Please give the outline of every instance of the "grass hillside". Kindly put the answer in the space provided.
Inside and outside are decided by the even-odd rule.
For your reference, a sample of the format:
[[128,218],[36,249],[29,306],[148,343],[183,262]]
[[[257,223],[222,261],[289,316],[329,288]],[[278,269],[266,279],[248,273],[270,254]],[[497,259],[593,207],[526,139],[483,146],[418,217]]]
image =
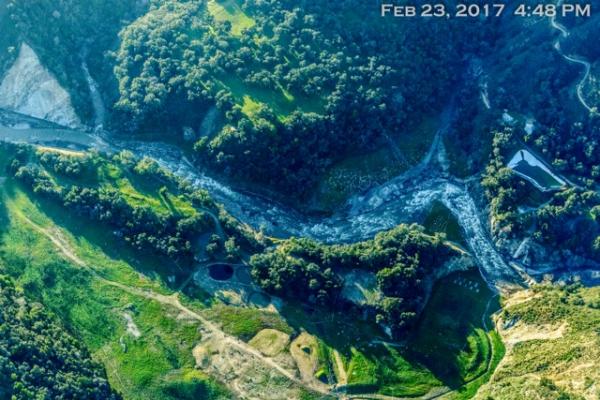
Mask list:
[[306,331],[308,336],[297,338],[299,345],[313,347],[317,355],[313,372],[321,380],[338,383],[339,390],[354,393],[376,392],[385,395],[401,397],[415,397],[433,393],[447,393],[454,399],[470,399],[479,386],[487,380],[504,354],[504,348],[489,319],[498,306],[497,299],[489,290],[476,271],[454,273],[439,281],[434,287],[431,298],[421,316],[416,329],[399,343],[393,343],[383,336],[376,325],[355,322],[357,316],[347,313],[330,314],[316,310],[301,310],[290,306],[283,310],[282,314],[291,326]]
[[544,284],[535,287],[524,293],[519,293],[507,299],[504,311],[500,314],[499,323],[501,336],[507,345],[507,354],[488,384],[482,387],[477,394],[476,399],[515,400],[536,398],[541,400],[596,399],[600,396],[600,375],[598,367],[600,356],[600,287],[584,288],[577,285],[560,287]]
[[[103,277],[139,288],[150,288],[163,293],[167,290],[158,282],[138,274],[135,268],[121,257],[126,256],[117,250],[109,257],[92,237],[80,235],[86,230],[75,231],[76,236],[62,228],[66,218],[54,220],[38,208],[25,193],[13,185],[5,184],[2,191],[2,206],[4,211],[1,252],[4,263],[3,272],[11,275],[30,297],[44,304],[64,321],[71,333],[80,338],[95,358],[104,364],[112,386],[126,398],[137,399],[178,399],[170,392],[180,386],[185,386],[198,393],[205,393],[207,398],[226,398],[227,391],[200,372],[195,372],[191,349],[200,336],[197,325],[190,323],[177,323],[177,314],[157,302],[134,295],[105,281]],[[141,336],[131,335],[124,315],[130,315]],[[65,259],[65,250],[58,247],[57,243],[72,246],[73,260]],[[82,260],[89,268],[79,264],[74,260]],[[56,238],[57,244],[50,238]]]
[[4,179],[1,192],[2,228],[0,255],[3,262],[2,272],[13,277],[28,297],[40,302],[61,318],[71,333],[82,340],[95,359],[104,363],[112,386],[127,399],[178,399],[195,397],[182,397],[177,393],[190,392],[208,399],[229,398],[228,391],[201,372],[195,371],[191,349],[200,336],[198,325],[190,321],[183,323],[177,322],[177,313],[164,305],[123,288],[134,288],[164,293],[170,292],[160,279],[141,274],[140,264],[147,269],[163,270],[159,260],[134,254],[106,230],[73,219],[71,215],[44,203],[40,203],[11,179]]
[[[77,213],[77,202],[68,208],[47,194],[85,183],[88,190],[118,190],[121,201],[133,207],[142,207],[164,218],[187,218],[197,213],[219,213],[208,235],[229,237],[236,234],[230,222],[206,198],[201,208],[182,184],[176,185],[148,160],[134,162],[124,153],[108,158],[98,155],[51,149],[26,150],[5,145],[0,152],[0,169],[5,172],[15,164],[10,160],[28,155],[28,169],[38,168],[43,177],[32,191],[24,181],[4,174],[0,196],[0,273],[11,276],[29,299],[44,304],[106,369],[110,385],[127,399],[230,399],[243,393],[266,399],[321,399],[333,384],[350,393],[376,393],[399,396],[416,396],[439,390],[457,390],[458,395],[482,384],[502,351],[489,327],[482,324],[495,307],[485,308],[491,296],[476,273],[457,273],[437,283],[429,304],[425,309],[415,335],[393,344],[377,324],[365,321],[357,311],[335,312],[292,302],[268,304],[271,298],[243,280],[244,265],[240,264],[232,282],[216,282],[203,273],[212,261],[206,258],[186,267],[170,258],[137,249],[115,232],[119,229]],[[224,249],[212,253],[213,261],[238,263]],[[430,356],[437,352],[443,352],[445,369]],[[460,311],[461,320],[451,321],[440,316]],[[190,279],[196,271],[202,278]],[[210,256],[200,249],[200,257]],[[240,258],[247,247],[242,246]]]
[[466,399],[471,398],[479,386],[487,380],[504,354],[504,345],[495,330],[490,316],[499,309],[498,297],[489,289],[476,270],[451,274],[437,283],[417,328],[413,333],[409,346],[410,351],[416,359],[432,370],[436,377],[444,382],[446,386],[454,391],[448,396],[453,399]]

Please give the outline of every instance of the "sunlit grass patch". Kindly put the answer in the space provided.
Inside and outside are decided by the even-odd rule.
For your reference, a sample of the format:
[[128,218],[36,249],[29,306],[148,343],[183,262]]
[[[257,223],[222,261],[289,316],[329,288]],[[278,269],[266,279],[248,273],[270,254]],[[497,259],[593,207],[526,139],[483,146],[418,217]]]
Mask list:
[[217,83],[225,89],[229,90],[242,108],[242,112],[252,119],[263,107],[269,107],[281,122],[287,118],[295,111],[310,112],[320,114],[324,113],[324,103],[323,98],[316,96],[308,97],[291,93],[278,82],[275,82],[272,88],[261,87],[255,84],[249,84],[234,76],[216,78]]
[[227,22],[231,23],[231,33],[236,36],[240,36],[244,30],[250,28],[255,25],[255,20],[246,14],[240,7],[236,0],[211,0],[207,2],[208,10],[215,20],[217,22]]
[[245,341],[252,339],[259,331],[269,328],[278,330],[288,334],[294,333],[292,329],[278,314],[262,310],[251,308],[243,308],[219,304],[206,311],[208,317],[221,323],[224,331],[229,334],[240,338]]
[[246,94],[243,98],[242,112],[247,115],[247,116],[252,117],[259,113],[263,107],[264,106],[260,103],[256,101]]
[[[195,365],[192,353],[193,346],[200,340],[199,322],[180,318],[177,310],[110,284],[102,278],[131,288],[148,289],[160,293],[169,293],[163,284],[138,272],[125,260],[130,257],[120,251],[127,251],[117,245],[109,246],[115,253],[110,257],[100,244],[104,239],[104,229],[98,226],[79,229],[73,224],[67,223],[69,216],[59,209],[53,210],[50,205],[42,211],[38,203],[31,200],[29,195],[9,180],[2,188],[0,200],[2,234],[0,244],[0,272],[11,275],[27,295],[42,303],[60,318],[70,331],[84,342],[94,357],[105,365],[111,385],[129,399],[140,398],[151,400],[176,400],[188,389],[195,393],[204,393],[206,399],[229,398],[225,389],[206,376],[189,376]],[[60,240],[84,265],[73,262],[44,232]],[[124,313],[129,313],[141,336],[136,337],[128,331]],[[189,371],[176,379],[172,375],[176,370]],[[184,392],[178,391],[180,384],[187,388]],[[201,392],[201,387],[210,390]]]

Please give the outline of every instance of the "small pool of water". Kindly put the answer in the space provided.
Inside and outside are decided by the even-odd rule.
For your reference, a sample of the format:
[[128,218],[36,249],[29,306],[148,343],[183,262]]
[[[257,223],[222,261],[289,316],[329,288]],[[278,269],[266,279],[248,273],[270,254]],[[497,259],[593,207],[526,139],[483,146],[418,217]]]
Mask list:
[[211,278],[220,281],[225,281],[231,279],[233,275],[234,271],[233,266],[226,264],[214,264],[209,267],[209,274]]

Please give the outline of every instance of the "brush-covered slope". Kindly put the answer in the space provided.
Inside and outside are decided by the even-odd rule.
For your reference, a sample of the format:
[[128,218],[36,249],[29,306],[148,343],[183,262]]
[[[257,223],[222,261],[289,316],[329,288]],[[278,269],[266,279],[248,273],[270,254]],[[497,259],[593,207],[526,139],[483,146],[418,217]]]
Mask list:
[[541,399],[595,399],[600,394],[598,360],[600,356],[600,288],[584,288],[578,285],[560,287],[549,285],[540,285],[525,293],[521,293],[509,298],[499,320],[500,333],[507,346],[507,354],[489,383],[482,388],[475,399],[515,400],[536,398]]

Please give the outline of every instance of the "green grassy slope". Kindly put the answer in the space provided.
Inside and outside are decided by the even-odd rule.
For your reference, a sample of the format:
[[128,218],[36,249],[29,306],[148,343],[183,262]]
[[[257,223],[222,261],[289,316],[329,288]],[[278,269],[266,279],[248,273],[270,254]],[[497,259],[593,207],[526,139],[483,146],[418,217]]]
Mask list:
[[[111,228],[74,215],[73,211],[24,189],[17,180],[4,176],[0,196],[0,258],[4,266],[0,272],[12,276],[30,298],[42,303],[61,319],[71,333],[82,340],[96,359],[104,363],[111,385],[129,399],[212,399],[231,398],[232,394],[206,370],[196,368],[193,350],[208,337],[204,321],[192,318],[182,318],[181,310],[166,301],[186,282],[183,292],[177,295],[183,304],[209,321],[214,321],[224,333],[248,342],[263,329],[276,329],[295,338],[303,331],[315,338],[318,364],[314,372],[314,379],[341,387],[352,393],[376,393],[398,396],[420,396],[444,385],[469,394],[486,379],[502,351],[493,334],[482,326],[482,318],[495,309],[494,304],[486,309],[490,295],[475,272],[452,275],[438,283],[414,336],[407,337],[405,343],[390,343],[378,324],[363,321],[358,312],[350,311],[342,313],[308,309],[300,304],[288,303],[278,312],[224,304],[188,280],[191,270],[181,269],[169,259],[137,251],[115,236]],[[172,215],[199,212],[191,203],[190,199],[167,179],[132,172],[127,154],[121,154],[111,159],[97,156],[83,174],[67,175],[57,172],[47,164],[43,167],[55,184],[85,183],[90,188],[117,188],[131,205],[147,204],[158,214]],[[0,170],[5,171],[12,154],[4,149],[0,154]],[[459,279],[478,284],[479,293],[455,283]],[[298,396],[320,398],[310,392],[298,389]],[[64,157],[89,157],[81,153],[68,153]],[[136,166],[152,169],[152,163],[145,162]],[[447,314],[460,315],[458,320],[448,320]],[[277,383],[289,388],[290,382],[282,380]],[[44,149],[37,157],[56,150]],[[442,352],[443,359],[431,357]]]
[[461,228],[456,218],[447,207],[446,207],[440,202],[436,201],[432,205],[431,209],[423,221],[423,225],[429,233],[441,232],[445,234],[448,240],[458,243],[466,247],[466,245]]
[[[504,354],[504,346],[492,327],[490,317],[499,307],[497,299],[485,285],[476,270],[451,274],[437,283],[415,331],[400,344],[389,342],[378,326],[358,321],[360,317],[350,312],[330,314],[314,310],[306,311],[290,305],[281,313],[292,327],[305,330],[316,337],[319,344],[319,367],[317,371],[326,381],[332,377],[348,393],[375,392],[386,395],[402,397],[412,397],[421,396],[441,387],[451,391],[450,398],[463,399],[471,398],[479,387],[488,380],[495,367]],[[340,374],[337,356],[340,360],[344,372]]]
[[[133,250],[102,224],[91,224],[82,217],[74,218],[72,212],[24,189],[12,178],[3,176],[0,194],[0,247],[1,273],[10,275],[31,299],[42,303],[60,318],[71,333],[82,341],[96,359],[104,364],[111,385],[127,399],[173,400],[178,399],[230,399],[236,396],[214,377],[197,368],[193,350],[196,345],[210,336],[211,329],[206,326],[209,320],[219,323],[225,333],[247,340],[264,328],[286,329],[285,324],[277,314],[254,309],[228,308],[197,288],[175,297],[173,287],[179,286],[191,273],[179,270],[165,259]],[[193,209],[187,198],[156,188],[153,192],[150,178],[142,191],[139,179],[128,175],[134,183],[124,186],[133,198],[127,201],[141,201],[135,197],[145,196],[157,211],[185,213]],[[118,162],[103,160],[96,164],[99,172],[108,169],[107,177],[99,173],[96,180],[89,178],[88,184],[109,185],[113,178],[115,187],[126,174]],[[298,398],[320,399],[310,391],[297,387]],[[0,170],[5,171],[10,154],[3,150],[0,154]],[[281,377],[275,384],[291,390],[295,385]],[[172,303],[178,299],[189,308],[184,312]],[[51,173],[53,178],[65,182],[68,178]],[[167,206],[161,198],[168,197],[171,204]],[[172,275],[177,277],[175,282],[168,280]],[[189,316],[196,312],[200,317]],[[132,185],[141,191],[133,191]]]
[[409,343],[409,348],[412,356],[431,369],[439,380],[451,389],[457,391],[451,396],[455,398],[470,398],[474,392],[489,376],[504,353],[504,348],[493,328],[490,317],[499,307],[497,296],[486,286],[477,270],[454,273],[439,281],[435,286],[422,318]]
[[[6,266],[4,272],[13,276],[29,296],[43,303],[63,320],[74,335],[81,338],[96,359],[104,363],[112,386],[128,399],[176,399],[180,397],[169,394],[178,386],[194,386],[191,390],[208,393],[207,398],[228,398],[227,391],[204,375],[193,370],[194,363],[190,350],[199,337],[197,324],[176,322],[176,314],[155,302],[129,294],[104,282],[95,273],[134,287],[147,288],[162,292],[167,290],[161,283],[138,274],[134,268],[118,256],[114,258],[105,254],[92,238],[76,236],[65,230],[46,214],[19,188],[5,183],[2,192],[3,212],[1,256]],[[68,261],[55,245],[40,229],[52,232],[74,247],[78,257],[94,268],[94,272]],[[123,313],[131,311],[136,324],[142,333],[140,338],[136,339],[128,335]]]
[[417,396],[427,394],[431,389],[444,385],[432,372],[409,356],[405,348],[389,342],[377,325],[360,321],[360,316],[350,312],[332,314],[328,312],[316,310],[306,310],[293,305],[287,305],[282,314],[291,326],[306,331],[317,339],[319,366],[315,374],[330,383],[338,383],[340,390],[350,393],[378,393],[399,396]]
[[221,23],[225,21],[229,22],[231,25],[231,33],[236,36],[240,36],[243,30],[250,28],[255,25],[255,20],[247,15],[240,7],[238,1],[234,0],[219,1],[215,0],[207,1],[207,9],[210,13],[216,22]]
[[[27,295],[44,304],[60,317],[74,335],[81,338],[96,359],[104,363],[112,386],[124,395],[125,399],[137,399],[230,398],[227,390],[201,372],[193,369],[195,364],[191,351],[200,336],[198,323],[177,321],[177,314],[164,305],[130,293],[107,283],[104,279],[135,288],[152,290],[158,293],[171,292],[155,272],[169,273],[159,259],[137,254],[121,243],[106,229],[77,220],[63,210],[44,201],[40,203],[11,179],[3,181],[1,196],[2,228],[0,256],[4,263],[4,272],[15,278]],[[66,256],[49,237],[54,237],[90,268],[83,267]],[[125,313],[131,315],[141,334],[138,339],[127,332]],[[160,201],[154,196],[157,207]],[[3,153],[2,161],[8,159]]]

